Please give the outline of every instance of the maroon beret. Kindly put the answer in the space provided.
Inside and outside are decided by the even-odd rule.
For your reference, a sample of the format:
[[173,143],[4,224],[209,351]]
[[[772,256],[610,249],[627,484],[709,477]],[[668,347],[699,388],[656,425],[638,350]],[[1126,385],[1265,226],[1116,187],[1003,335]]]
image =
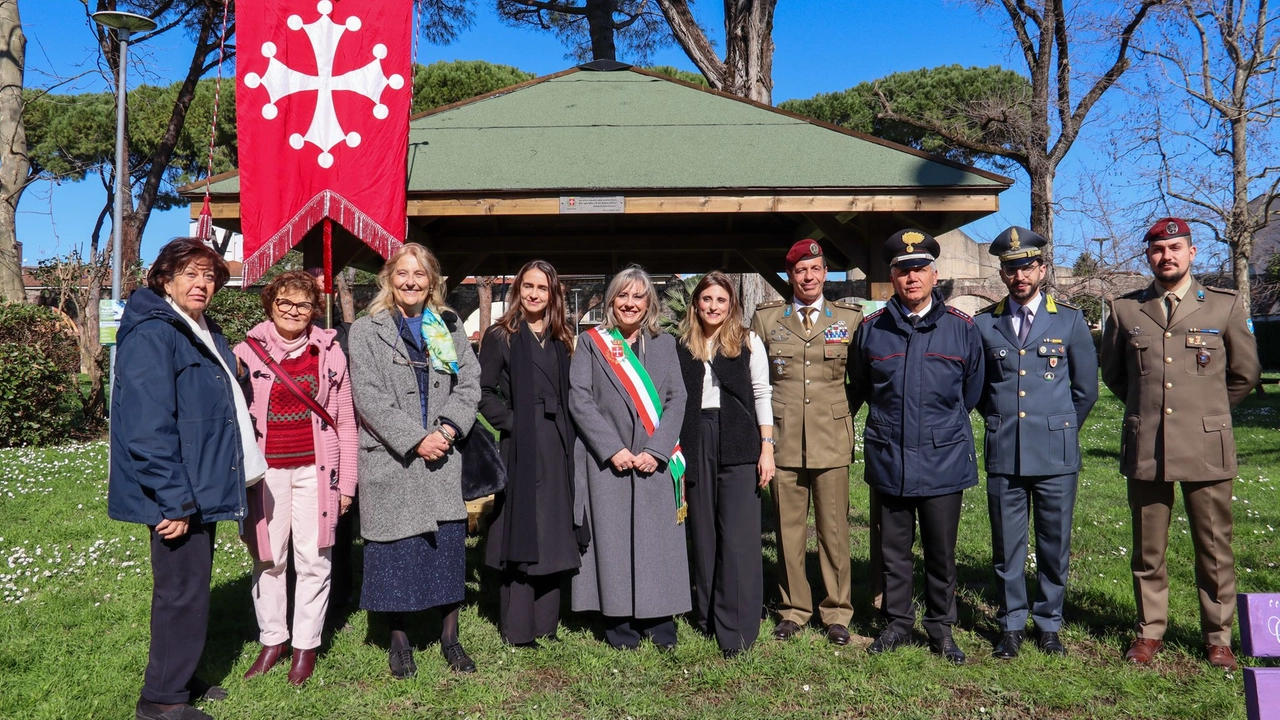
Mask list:
[[802,260],[819,257],[823,257],[823,253],[821,245],[815,240],[811,239],[804,239],[793,244],[786,256],[785,261],[788,268],[792,267]]
[[1179,218],[1167,217],[1158,220],[1147,232],[1144,239],[1144,243],[1150,243],[1156,241],[1166,240],[1183,237],[1190,237],[1191,231],[1187,222]]

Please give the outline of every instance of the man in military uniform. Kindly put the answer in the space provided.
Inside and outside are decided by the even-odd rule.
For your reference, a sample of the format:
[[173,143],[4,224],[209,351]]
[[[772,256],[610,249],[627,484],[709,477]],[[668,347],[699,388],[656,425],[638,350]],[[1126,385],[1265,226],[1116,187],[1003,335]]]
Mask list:
[[880,543],[883,559],[883,599],[881,611],[889,623],[868,650],[878,655],[910,643],[915,620],[913,596],[913,547],[918,518],[926,577],[924,626],[933,652],[958,665],[966,661],[951,635],[957,620],[955,550],[964,489],[977,485],[977,466],[969,414],[981,397],[984,375],[982,338],[970,317],[944,303],[942,293],[936,289],[939,246],[935,238],[915,230],[903,230],[890,237],[883,249],[895,295],[883,309],[869,315],[859,327],[849,365],[849,410],[855,412],[864,402],[870,406],[864,436],[865,481],[878,492],[880,507]]
[[830,643],[846,646],[851,639],[847,628],[852,618],[851,571],[848,520],[849,506],[849,475],[854,435],[852,418],[843,390],[849,342],[861,319],[860,306],[825,300],[822,294],[828,268],[820,245],[811,239],[795,243],[785,258],[793,298],[759,305],[752,320],[752,330],[764,341],[769,359],[774,421],[776,475],[771,486],[779,554],[780,620],[773,633],[776,639],[788,640],[808,623],[813,614],[813,600],[805,572],[808,508],[812,495],[821,572],[827,595],[818,609]]
[[1232,547],[1232,482],[1238,471],[1231,412],[1260,381],[1260,364],[1247,310],[1235,291],[1202,286],[1188,272],[1196,254],[1187,222],[1176,218],[1162,218],[1145,234],[1146,256],[1155,279],[1149,287],[1124,296],[1111,303],[1101,348],[1102,381],[1127,404],[1121,439],[1121,472],[1127,479],[1135,545],[1131,563],[1137,609],[1136,638],[1126,654],[1128,661],[1147,665],[1161,648],[1168,621],[1168,584],[1166,554],[1175,482],[1180,483],[1195,554],[1195,576],[1199,594],[1202,631],[1210,664],[1231,670],[1237,667],[1230,645],[1236,598],[1235,562]]
[[[993,650],[995,658],[1012,659],[1020,653],[1029,613],[1038,632],[1036,643],[1042,651],[1059,655],[1067,653],[1060,639],[1077,481],[1081,463],[1078,434],[1098,397],[1098,364],[1090,331],[1081,310],[1040,291],[1046,272],[1041,250],[1048,240],[1026,228],[1009,227],[990,244],[989,252],[1000,259],[1000,277],[1010,292],[1006,298],[980,311],[974,318],[984,344],[986,381],[979,407],[986,424],[984,461],[988,476],[987,490],[1001,637]],[[1034,512],[1037,587],[1034,602],[1029,605],[1024,574],[1028,543],[1028,519]]]

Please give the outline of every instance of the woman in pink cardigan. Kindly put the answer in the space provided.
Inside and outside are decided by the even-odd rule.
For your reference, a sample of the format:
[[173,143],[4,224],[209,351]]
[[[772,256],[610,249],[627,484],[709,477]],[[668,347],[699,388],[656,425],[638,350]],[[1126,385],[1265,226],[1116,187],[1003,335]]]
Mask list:
[[336,340],[336,332],[311,325],[321,310],[318,281],[304,271],[290,271],[277,277],[262,291],[262,304],[270,320],[257,324],[233,351],[247,368],[246,391],[257,438],[267,460],[268,469],[264,481],[249,489],[244,539],[255,562],[252,592],[263,648],[244,678],[265,674],[287,654],[290,638],[287,613],[287,554],[291,537],[296,578],[290,683],[301,686],[313,673],[327,608],[331,570],[331,554],[338,517],[348,510],[356,491],[356,460],[358,437],[346,359]]

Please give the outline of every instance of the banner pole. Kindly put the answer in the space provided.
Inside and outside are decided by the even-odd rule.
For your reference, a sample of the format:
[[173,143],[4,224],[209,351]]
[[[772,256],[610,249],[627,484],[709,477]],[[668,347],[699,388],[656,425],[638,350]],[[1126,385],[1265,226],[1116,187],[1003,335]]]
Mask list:
[[326,216],[323,221],[323,263],[325,298],[326,328],[333,328],[333,309],[334,275],[332,257],[332,219]]

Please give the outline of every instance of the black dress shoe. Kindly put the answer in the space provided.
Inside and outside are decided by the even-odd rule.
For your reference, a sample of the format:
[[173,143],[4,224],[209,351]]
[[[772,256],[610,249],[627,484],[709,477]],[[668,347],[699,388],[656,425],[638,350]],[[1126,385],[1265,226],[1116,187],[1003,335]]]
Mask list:
[[775,640],[784,641],[789,640],[801,631],[801,627],[796,623],[789,620],[781,620],[775,627],[772,633]]
[[193,676],[187,685],[187,689],[190,693],[193,700],[201,699],[211,701],[218,701],[225,700],[228,695],[226,690],[220,686],[210,684],[197,677]]
[[880,635],[868,648],[868,653],[873,654],[882,654],[892,652],[910,643],[910,637],[888,630],[884,630]]
[[1067,652],[1065,647],[1061,641],[1058,632],[1041,632],[1037,639],[1037,646],[1043,653],[1061,656],[1065,656]]
[[951,636],[947,636],[942,638],[930,640],[930,648],[932,652],[942,657],[949,662],[955,665],[963,665],[966,660],[966,656],[958,647]]
[[140,698],[135,707],[135,720],[214,720],[211,716],[188,704],[167,705],[151,703]]
[[389,664],[391,675],[397,679],[405,679],[413,677],[416,673],[417,669],[411,648],[407,647],[402,649],[392,649],[389,653]]
[[849,632],[843,625],[836,624],[827,627],[827,639],[831,644],[839,646],[847,646],[850,642],[851,638]]
[[460,643],[455,643],[446,647],[442,647],[442,653],[444,657],[453,671],[459,673],[473,673],[477,670],[474,662],[465,651]]
[[743,654],[745,650],[741,648],[732,648],[728,649],[723,649],[722,652],[723,657],[727,662],[735,659]]
[[1003,632],[998,643],[994,646],[993,657],[1001,659],[1012,659],[1018,656],[1021,646],[1025,638],[1025,631],[1009,631]]

